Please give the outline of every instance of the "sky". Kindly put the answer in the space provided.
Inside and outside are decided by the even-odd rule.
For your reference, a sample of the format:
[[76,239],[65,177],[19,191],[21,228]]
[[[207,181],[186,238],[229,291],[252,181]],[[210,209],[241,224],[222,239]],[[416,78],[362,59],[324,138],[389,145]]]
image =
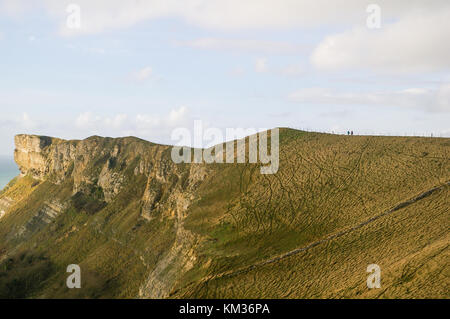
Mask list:
[[302,0],[170,0],[125,1],[116,0],[0,0],[0,155],[11,155],[14,149],[13,136],[20,133],[46,135],[69,139],[80,139],[95,135],[118,137],[132,135],[154,142],[172,144],[171,133],[178,127],[191,128],[195,120],[201,120],[204,127],[227,128],[262,128],[285,127],[343,134],[352,129],[357,134],[392,135],[409,135],[450,137],[450,1],[444,0],[369,0],[306,1]]

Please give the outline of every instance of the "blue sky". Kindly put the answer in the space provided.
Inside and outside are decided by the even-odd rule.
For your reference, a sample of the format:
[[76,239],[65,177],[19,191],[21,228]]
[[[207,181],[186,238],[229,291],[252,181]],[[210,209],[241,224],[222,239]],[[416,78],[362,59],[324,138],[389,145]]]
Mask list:
[[[13,135],[20,133],[41,134],[73,139],[85,138],[91,135],[116,136],[134,135],[154,142],[171,143],[170,135],[175,127],[191,127],[194,119],[200,119],[208,126],[223,128],[229,127],[264,128],[287,126],[303,129],[343,133],[350,129],[363,134],[420,135],[450,136],[450,6],[448,1],[379,1],[381,28],[371,29],[367,27],[367,5],[375,1],[334,1],[250,0],[245,1],[195,0],[104,1],[0,0],[0,154],[13,154]],[[80,29],[70,29],[67,25],[67,6],[72,3],[80,8]]]

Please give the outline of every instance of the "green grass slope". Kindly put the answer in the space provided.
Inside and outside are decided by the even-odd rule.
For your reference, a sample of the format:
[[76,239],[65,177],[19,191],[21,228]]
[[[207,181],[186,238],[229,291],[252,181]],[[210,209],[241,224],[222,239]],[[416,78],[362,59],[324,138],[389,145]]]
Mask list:
[[[113,162],[114,170],[124,176],[125,184],[111,201],[106,202],[102,190],[95,181],[75,194],[71,175],[57,185],[52,180],[38,181],[29,176],[14,180],[0,195],[0,201],[11,202],[0,222],[0,297],[103,298],[169,297],[176,298],[449,298],[448,248],[450,241],[448,223],[450,215],[449,185],[450,177],[450,140],[441,138],[344,136],[280,129],[280,169],[275,175],[260,175],[259,164],[196,164],[206,172],[201,182],[190,183],[194,175],[191,165],[171,163],[167,148],[138,140],[106,140],[100,147],[110,150],[118,143],[129,147]],[[140,159],[154,156],[155,152],[162,154],[157,165],[170,167],[167,181],[161,184],[155,175],[136,174]],[[65,285],[67,264],[80,264],[82,271],[82,289],[68,289]],[[366,267],[374,263],[381,267],[381,289],[368,289]],[[50,223],[41,223],[41,212],[55,200],[65,207]],[[111,158],[101,155],[86,168],[94,177]],[[189,194],[190,203],[182,214],[176,209],[178,194]],[[152,208],[147,207],[149,193],[154,194]]]

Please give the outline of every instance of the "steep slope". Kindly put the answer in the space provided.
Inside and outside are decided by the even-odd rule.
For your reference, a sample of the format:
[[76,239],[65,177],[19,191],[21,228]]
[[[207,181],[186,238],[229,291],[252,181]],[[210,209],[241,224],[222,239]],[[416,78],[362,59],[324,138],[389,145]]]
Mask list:
[[[74,297],[154,298],[201,297],[295,298],[350,297],[448,297],[449,194],[450,168],[450,140],[433,138],[341,136],[280,129],[280,168],[275,175],[261,175],[257,164],[174,164],[170,157],[171,148],[132,138],[117,139],[94,137],[81,141],[66,141],[47,137],[17,135],[15,157],[23,176],[12,181],[0,195],[0,296],[69,298]],[[365,285],[367,264],[379,264],[382,270],[382,289],[369,290]],[[68,289],[65,285],[68,264],[79,264],[82,270],[82,289]]]

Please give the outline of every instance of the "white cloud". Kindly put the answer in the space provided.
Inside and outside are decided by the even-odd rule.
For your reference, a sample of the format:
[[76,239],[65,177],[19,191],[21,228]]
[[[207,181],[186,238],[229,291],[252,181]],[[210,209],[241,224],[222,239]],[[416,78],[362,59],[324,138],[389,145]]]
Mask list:
[[186,127],[193,121],[190,117],[188,109],[183,106],[177,109],[173,109],[167,114],[163,116],[156,114],[138,114],[130,126],[128,133],[128,135],[132,135],[146,138],[147,140],[161,142],[171,144],[170,138],[172,130],[178,127]]
[[84,112],[80,114],[73,119],[69,117],[60,118],[54,118],[51,113],[44,116],[42,112],[33,114],[26,112],[14,114],[10,111],[0,109],[0,135],[3,137],[0,140],[0,154],[10,154],[14,149],[13,143],[14,135],[23,133],[53,136],[61,138],[72,139],[83,139],[89,136],[94,135],[117,137],[124,136],[135,136],[156,143],[173,144],[171,137],[171,133],[174,128],[181,127],[185,127],[189,128],[192,124],[193,120],[187,107],[179,107],[168,111],[163,114],[138,114],[133,116],[129,114],[119,114],[101,115],[90,112]]
[[178,109],[173,110],[169,113],[168,122],[171,125],[178,125],[182,123],[184,121],[188,111],[186,107],[184,106],[183,106]]
[[24,112],[22,115],[22,120],[21,118],[20,126],[26,129],[30,130],[35,128],[36,126],[36,125],[35,121],[33,121],[28,113]]
[[9,16],[16,17],[23,15],[26,12],[36,5],[36,1],[32,0],[0,0],[0,14],[5,14]]
[[182,125],[186,123],[189,119],[189,112],[187,107],[182,106],[178,108],[170,110],[170,111],[167,115],[163,116],[158,115],[154,114],[153,115],[147,114],[138,114],[135,121],[138,128],[143,129],[153,129],[156,127],[173,127]]
[[155,127],[160,125],[161,121],[161,120],[158,116],[145,114],[138,114],[136,117],[136,127],[139,129],[152,129]]
[[[314,26],[326,24],[343,23],[365,22],[367,15],[366,6],[374,1],[348,0],[337,0],[333,1],[323,0],[257,0],[160,0],[134,1],[107,0],[77,0],[83,12],[83,26],[81,32],[95,33],[107,30],[132,26],[141,21],[166,17],[178,17],[191,24],[209,28],[231,30],[263,28],[287,28],[302,26]],[[410,9],[432,7],[438,10],[447,4],[445,0],[424,1],[416,0],[378,0],[377,4],[382,8],[383,18],[389,19]],[[47,8],[56,14],[61,15],[61,6],[65,6],[72,1],[46,0]]]
[[41,123],[37,120],[32,118],[32,117],[28,112],[24,112],[17,114],[12,115],[9,111],[8,114],[1,114],[1,118],[0,125],[1,128],[13,128],[17,131],[25,131],[30,132],[41,127]]
[[[364,23],[367,17],[366,8],[373,0],[317,0],[313,1],[307,0],[170,0],[125,1],[121,0],[77,0],[76,3],[80,6],[82,15],[82,24],[79,30],[69,30],[66,26],[67,14],[65,10],[68,4],[73,3],[73,0],[44,0],[39,2],[28,0],[3,0],[1,10],[11,14],[21,13],[31,6],[36,6],[44,4],[45,9],[54,17],[60,21],[61,33],[67,35],[73,34],[100,33],[106,31],[133,26],[140,22],[153,19],[168,18],[179,18],[190,24],[208,28],[225,30],[260,29],[275,28],[312,27],[339,23],[354,24]],[[428,1],[418,0],[377,0],[376,2],[382,9],[383,19],[390,19],[409,10],[416,9],[431,8],[438,11],[449,3],[445,0],[432,0]]]
[[[380,6],[382,27],[378,32],[365,28],[368,15],[366,8],[373,0],[245,0],[158,0],[136,1],[108,0],[76,0],[81,9],[81,28],[73,30],[67,28],[67,15],[66,8],[73,0],[44,0],[40,2],[27,0],[2,0],[0,7],[3,13],[14,15],[19,12],[25,12],[31,7],[43,6],[53,18],[59,21],[61,34],[67,35],[103,33],[112,30],[131,27],[143,21],[166,18],[179,19],[189,24],[211,29],[234,31],[256,29],[264,31],[283,28],[340,27],[356,26],[353,30],[326,37],[317,47],[311,58],[312,63],[322,69],[361,68],[395,71],[435,70],[449,67],[450,42],[445,40],[450,38],[450,2],[446,0],[377,0],[376,4]],[[263,53],[293,53],[302,51],[307,48],[287,42],[276,43],[264,40],[224,39],[211,37],[178,43],[204,49],[257,51]]]
[[132,76],[136,81],[142,82],[148,79],[152,76],[153,72],[153,71],[152,67],[147,66],[133,73]]
[[95,115],[91,112],[84,112],[77,117],[75,121],[75,125],[80,128],[87,129],[93,128],[97,126],[101,121],[101,117],[97,115]]
[[259,73],[263,73],[268,71],[268,63],[266,58],[258,58],[255,63],[255,71]]
[[290,64],[285,66],[279,67],[275,67],[269,66],[268,59],[266,58],[258,58],[255,62],[254,68],[255,72],[260,73],[269,73],[277,75],[288,76],[296,76],[304,74],[304,68],[299,64]]
[[142,137],[151,140],[170,137],[170,130],[176,127],[188,125],[190,120],[189,111],[187,107],[183,106],[178,108],[170,110],[167,114],[162,115],[158,114],[138,114],[135,116],[130,116],[126,114],[118,114],[107,116],[103,116],[88,112],[81,113],[75,120],[75,128],[80,129],[90,134],[109,135],[117,136],[130,135]]
[[194,40],[174,42],[177,45],[185,46],[198,49],[217,50],[245,51],[248,52],[257,52],[273,54],[281,54],[285,53],[289,54],[305,52],[308,48],[308,46],[299,44],[294,44],[289,42],[275,41],[269,41],[246,39],[234,39],[212,38],[202,38]]
[[446,41],[450,38],[450,5],[437,12],[430,12],[426,10],[422,12],[415,12],[403,16],[393,24],[383,24],[382,28],[376,31],[361,27],[325,38],[314,51],[311,57],[312,63],[320,69],[335,69],[358,68],[381,70],[409,72],[419,71],[429,71],[445,69],[450,67],[450,41]]
[[118,114],[112,117],[107,117],[105,120],[105,125],[114,128],[121,128],[126,122],[128,118],[129,117],[125,114]]
[[446,112],[450,112],[450,84],[446,84],[436,89],[413,88],[397,91],[363,92],[340,92],[335,90],[324,88],[305,88],[292,93],[289,97],[290,100],[302,103],[318,104],[341,105],[372,105],[377,106],[413,108],[429,111]]

